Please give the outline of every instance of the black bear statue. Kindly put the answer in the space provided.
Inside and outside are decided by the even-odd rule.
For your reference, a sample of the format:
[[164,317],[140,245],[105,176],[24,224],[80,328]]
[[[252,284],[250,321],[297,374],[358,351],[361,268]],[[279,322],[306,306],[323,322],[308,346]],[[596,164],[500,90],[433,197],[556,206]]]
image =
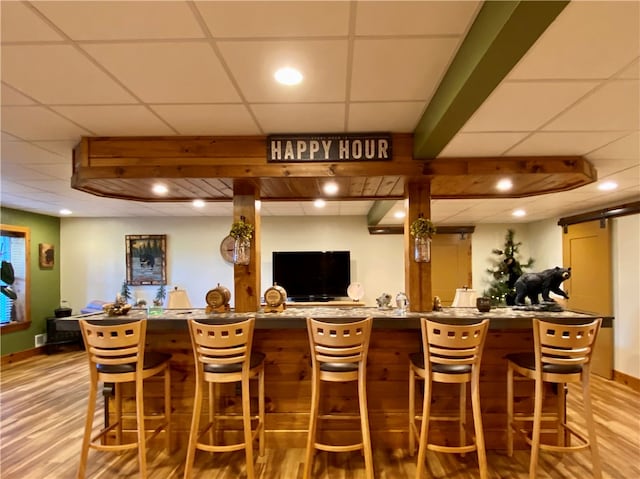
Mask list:
[[548,295],[552,292],[569,300],[569,296],[559,287],[561,283],[571,277],[571,268],[561,268],[557,267],[549,269],[536,273],[526,273],[520,276],[515,283],[516,299],[516,305],[521,306],[525,305],[525,298],[528,297],[532,305],[539,305],[539,296],[541,295],[543,301],[552,303],[556,302]]

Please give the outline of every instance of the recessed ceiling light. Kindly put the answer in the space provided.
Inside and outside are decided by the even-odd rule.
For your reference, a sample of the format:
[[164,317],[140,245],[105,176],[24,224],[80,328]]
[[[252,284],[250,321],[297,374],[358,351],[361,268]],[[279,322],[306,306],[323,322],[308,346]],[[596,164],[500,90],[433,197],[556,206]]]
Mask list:
[[58,212],[62,215],[71,215],[72,213],[72,211],[68,209],[62,209]]
[[205,202],[203,200],[199,199],[195,199],[194,201],[193,199],[192,205],[197,208],[202,208],[205,206]]
[[337,193],[339,188],[336,182],[328,182],[323,186],[323,190],[326,194],[331,195],[333,195]]
[[394,217],[400,219],[400,218],[404,218],[406,215],[407,214],[403,211],[397,211],[394,213]]
[[598,185],[598,189],[602,191],[608,191],[615,190],[618,186],[617,182],[611,181],[607,181],[603,182]]
[[163,195],[167,193],[168,189],[166,185],[162,184],[155,184],[152,188],[153,193],[157,195]]
[[502,179],[496,184],[496,188],[501,191],[508,191],[512,189],[513,185],[512,181],[509,179],[504,178],[506,179]]
[[290,67],[285,67],[276,71],[274,75],[275,79],[280,83],[286,85],[296,85],[302,82],[303,76],[300,71]]
[[261,210],[261,200],[255,200],[255,201],[254,205],[256,210]]
[[321,199],[316,199],[314,202],[314,206],[317,208],[324,208],[326,204],[325,200]]
[[526,215],[526,214],[525,210],[521,209],[517,209],[512,212],[512,215],[516,217],[522,217]]

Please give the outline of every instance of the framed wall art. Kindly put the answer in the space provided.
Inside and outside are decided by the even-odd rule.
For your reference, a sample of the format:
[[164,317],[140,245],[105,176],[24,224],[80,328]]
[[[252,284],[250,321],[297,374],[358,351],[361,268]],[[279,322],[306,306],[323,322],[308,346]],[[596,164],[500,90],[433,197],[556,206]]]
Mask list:
[[39,264],[40,268],[50,269],[54,267],[55,252],[54,245],[45,243],[39,243]]
[[26,227],[2,224],[0,232],[0,324],[2,332],[28,328],[30,324],[30,229]]
[[125,239],[126,249],[126,271],[127,275],[126,282],[131,285],[166,285],[166,235],[126,235]]

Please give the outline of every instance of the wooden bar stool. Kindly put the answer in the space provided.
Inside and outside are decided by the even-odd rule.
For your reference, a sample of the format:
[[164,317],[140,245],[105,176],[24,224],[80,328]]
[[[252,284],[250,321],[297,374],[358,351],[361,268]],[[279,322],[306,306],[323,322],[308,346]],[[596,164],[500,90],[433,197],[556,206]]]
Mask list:
[[[146,320],[122,322],[107,325],[80,319],[79,321],[89,362],[90,374],[90,389],[80,463],[77,478],[85,478],[89,448],[101,451],[119,451],[138,448],[140,476],[146,479],[146,441],[164,430],[167,453],[171,452],[171,409],[170,354],[155,352],[145,352]],[[115,384],[115,402],[116,422],[100,430],[96,436],[92,437],[97,394],[99,382]],[[122,397],[122,383],[135,382],[137,437],[136,442],[122,443],[123,428]],[[161,415],[145,416],[144,407],[143,380],[162,373],[164,380],[164,410]],[[146,438],[145,420],[158,420],[162,421],[153,431],[150,436]],[[115,429],[117,444],[105,444],[104,441],[96,442]]]
[[[479,382],[481,358],[489,324],[489,319],[469,325],[445,324],[421,318],[423,352],[410,354],[409,401],[409,454],[414,455],[416,438],[419,443],[416,478],[420,479],[424,475],[426,453],[427,449],[448,453],[465,453],[477,450],[480,475],[481,479],[486,479],[488,475],[480,405]],[[459,410],[457,416],[433,416],[430,411],[433,382],[460,384]],[[459,446],[451,446],[429,443],[429,427],[431,421],[454,421],[458,423]],[[471,385],[471,396],[475,436],[473,441],[468,444],[466,426],[466,383]],[[415,400],[416,380],[425,380],[422,414],[416,415]],[[422,420],[419,431],[416,420]]]
[[[531,447],[529,477],[533,479],[536,475],[539,451],[546,450],[557,452],[573,452],[590,448],[592,456],[593,476],[598,479],[602,476],[590,395],[590,365],[595,341],[603,319],[599,318],[586,324],[561,324],[533,319],[534,352],[514,353],[506,356],[508,363],[507,388],[507,442],[509,456],[513,454],[513,430],[522,435]],[[567,424],[565,408],[565,387],[567,383],[582,383],[585,419],[589,437],[585,437]],[[534,407],[533,415],[525,412],[514,413],[514,384],[516,380],[535,380]],[[558,411],[543,414],[544,382],[558,384]],[[541,432],[557,432],[558,444],[542,444],[541,439]],[[533,422],[531,437],[526,429],[518,427],[517,422]],[[556,428],[551,431],[542,429],[542,422],[552,421],[556,423]],[[569,440],[572,435],[580,441],[572,447]]]
[[[185,479],[191,478],[196,449],[211,452],[225,452],[245,450],[247,479],[254,479],[253,442],[257,437],[260,457],[264,454],[264,422],[265,416],[264,393],[264,367],[265,355],[260,352],[252,351],[252,346],[255,318],[250,318],[244,321],[226,324],[207,324],[193,320],[189,320],[189,328],[195,360],[196,378],[194,404],[184,476]],[[217,414],[215,410],[215,384],[236,383],[241,383],[241,392],[242,414]],[[243,442],[231,444],[214,444],[214,434],[217,420],[230,419],[243,420]],[[250,406],[250,380],[254,378],[258,379],[258,414],[252,417]],[[205,384],[208,384],[209,396],[209,423],[200,430],[200,423]],[[257,420],[256,428],[252,430],[251,420]],[[208,431],[209,442],[201,442]]]
[[[366,389],[366,362],[372,325],[372,316],[364,320],[348,323],[326,323],[307,317],[307,328],[310,344],[312,364],[312,386],[310,419],[303,478],[309,479],[313,468],[313,460],[316,449],[330,452],[363,451],[365,463],[366,479],[373,479],[373,463],[368,416]],[[320,414],[320,386],[322,381],[333,382],[346,382],[357,381],[360,420],[362,439],[360,443],[345,445],[333,445],[317,442],[316,437],[319,419],[337,419],[354,418],[352,414]]]

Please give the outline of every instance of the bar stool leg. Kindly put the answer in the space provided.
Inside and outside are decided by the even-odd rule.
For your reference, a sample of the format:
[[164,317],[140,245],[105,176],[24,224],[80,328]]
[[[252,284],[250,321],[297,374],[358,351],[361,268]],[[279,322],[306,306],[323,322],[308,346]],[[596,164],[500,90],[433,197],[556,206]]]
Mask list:
[[114,383],[115,409],[115,414],[117,423],[116,430],[116,444],[122,444],[123,425],[122,424],[122,385],[118,383]]
[[259,372],[258,383],[258,412],[260,428],[259,437],[259,456],[264,456],[265,448],[265,402],[264,387],[265,381],[264,368]]
[[514,392],[514,371],[509,363],[507,374],[507,430],[506,428],[507,436],[507,453],[510,458],[513,454],[513,432],[512,428],[514,412],[514,400],[513,396]]
[[172,448],[172,430],[171,423],[172,425],[171,416],[171,372],[169,367],[166,367],[164,374],[165,374],[164,381],[164,408],[165,420],[167,423],[165,433],[165,446],[168,454],[171,454]]
[[201,380],[196,379],[196,385],[195,389],[193,413],[186,458],[185,465],[184,479],[191,479],[193,466],[198,438],[198,434],[201,410],[202,409],[203,391],[204,386]]
[[313,460],[315,452],[315,442],[317,427],[317,423],[319,411],[319,395],[320,381],[317,375],[313,375],[312,382],[311,407],[309,425],[309,431],[308,435],[305,462],[304,466],[303,479],[309,479],[313,468]]
[[[466,426],[466,383],[460,383],[459,400],[459,438],[459,442],[460,446],[464,446],[466,441],[466,434],[465,430]],[[466,455],[462,452],[461,456],[463,457]]]
[[583,393],[584,411],[585,413],[592,458],[593,477],[596,479],[601,479],[602,475],[601,467],[595,427],[595,423],[593,419],[593,415],[590,391],[589,369],[587,369],[583,374],[582,385]]
[[141,478],[146,478],[146,436],[144,416],[144,405],[143,382],[141,375],[137,375],[139,376],[136,380],[136,411],[137,417],[138,439],[138,449],[140,473]]
[[428,439],[430,411],[431,397],[431,384],[429,378],[425,378],[425,382],[421,426],[419,438],[419,443],[416,478],[418,479],[422,478],[425,472],[425,464]]
[[530,479],[534,479],[536,475],[537,464],[538,460],[540,445],[541,426],[542,416],[543,389],[544,385],[539,372],[536,372],[538,376],[535,381],[534,408],[533,428],[532,439],[530,463],[529,474]]
[[242,382],[242,404],[243,424],[246,459],[246,465],[247,479],[254,479],[255,476],[253,458],[253,446],[251,424],[250,397],[249,383],[248,379],[243,381]]
[[408,450],[410,456],[413,457],[415,453],[415,385],[416,383],[415,374],[410,361],[409,374],[409,437]]
[[487,463],[485,445],[482,422],[479,389],[479,370],[475,368],[472,374],[471,389],[471,396],[475,436],[476,450],[478,457],[480,475],[480,479],[487,479],[488,475],[487,470]]
[[97,395],[97,379],[91,378],[89,395],[88,400],[87,413],[85,423],[85,427],[82,445],[80,462],[77,475],[77,479],[84,479],[86,474],[86,466],[88,458],[89,448],[93,427],[93,419],[95,414]]
[[373,465],[372,450],[368,417],[368,412],[366,392],[366,379],[363,368],[361,367],[358,374],[358,388],[359,402],[360,416],[362,436],[365,465],[366,479],[373,479]]

